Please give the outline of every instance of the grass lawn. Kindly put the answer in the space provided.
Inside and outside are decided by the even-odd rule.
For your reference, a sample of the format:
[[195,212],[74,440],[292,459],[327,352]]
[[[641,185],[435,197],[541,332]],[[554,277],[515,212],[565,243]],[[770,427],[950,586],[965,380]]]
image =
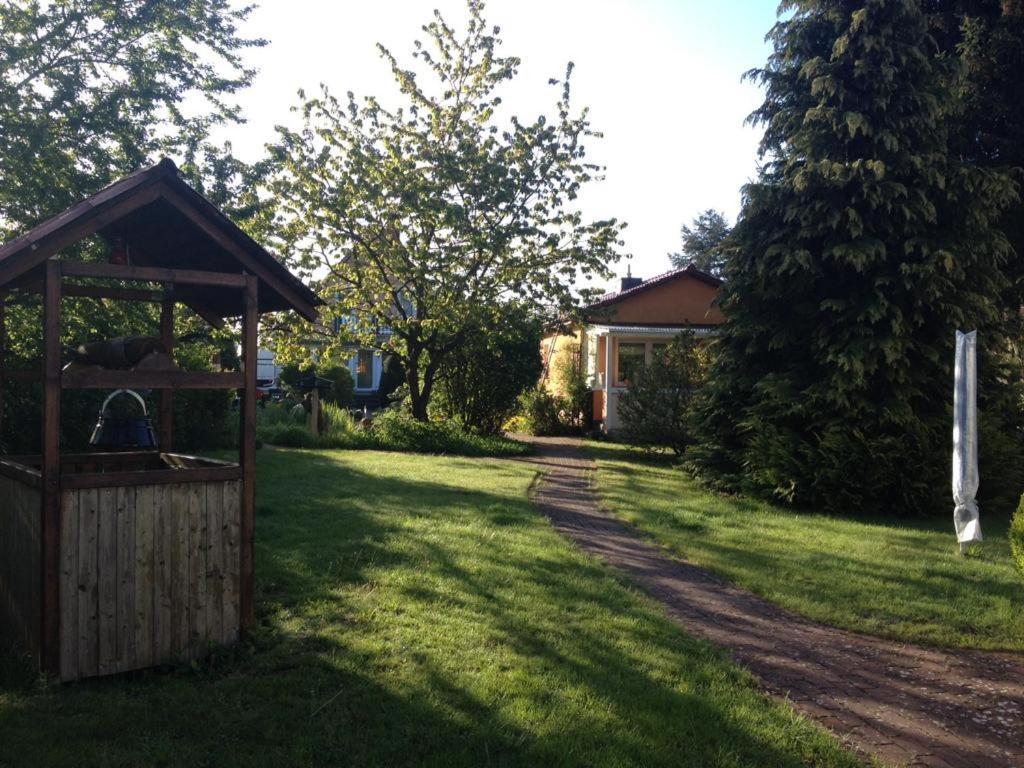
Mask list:
[[555,534],[525,499],[535,472],[526,464],[371,452],[329,453],[265,450],[258,455],[257,603],[260,627],[246,644],[199,666],[47,688],[8,662],[0,673],[0,766],[310,766],[314,765],[539,766],[856,766],[831,737],[758,694],[746,676],[716,652],[676,630],[657,610]]
[[646,457],[621,445],[591,442],[588,449],[598,461],[598,487],[605,506],[681,556],[794,611],[829,624],[878,635],[932,645],[1024,650],[1024,583],[1014,568],[1007,535],[1010,519],[981,514],[986,539],[979,556],[959,557],[952,522],[952,503],[947,516],[933,520],[852,519],[797,512],[748,499],[707,492],[664,457]]

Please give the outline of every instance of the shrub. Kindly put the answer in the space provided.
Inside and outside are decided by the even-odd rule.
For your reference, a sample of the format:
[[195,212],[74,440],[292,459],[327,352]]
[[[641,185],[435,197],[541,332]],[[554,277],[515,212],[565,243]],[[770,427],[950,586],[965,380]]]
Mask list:
[[266,444],[283,447],[314,449],[363,449],[473,456],[517,456],[529,453],[531,449],[528,445],[501,437],[477,435],[466,431],[455,421],[420,422],[398,409],[382,410],[374,420],[370,431],[364,430],[349,412],[332,404],[325,404],[323,408],[325,428],[319,437],[314,437],[306,427],[305,414],[294,410],[296,406],[269,406],[259,414],[258,438]]
[[681,456],[692,442],[691,406],[694,395],[706,377],[706,355],[696,342],[692,334],[680,333],[668,345],[663,356],[658,356],[637,372],[626,391],[620,396],[618,407],[625,439],[633,444],[645,447],[666,447]]
[[571,341],[561,350],[554,361],[555,376],[562,399],[561,405],[563,410],[562,417],[567,426],[573,429],[581,429],[590,424],[593,418],[593,394],[587,379],[585,367],[579,342]]
[[237,428],[238,414],[232,411],[232,393],[221,390],[179,390],[174,393],[173,401],[174,413],[174,428],[173,445],[176,450],[194,451],[224,449],[233,447]]
[[504,306],[446,358],[434,399],[434,411],[457,420],[470,429],[485,434],[497,434],[504,423],[516,410],[519,395],[538,380],[542,369],[540,350],[541,324],[523,308]]
[[1024,498],[1022,498],[1013,518],[1009,534],[1013,558],[1022,577],[1024,577]]
[[332,382],[333,386],[332,390],[323,393],[322,402],[344,407],[350,407],[354,401],[354,382],[350,371],[347,366],[339,364],[333,364],[317,370],[317,375]]
[[451,420],[421,422],[400,409],[389,409],[378,413],[374,420],[370,435],[372,447],[388,450],[440,454],[452,454],[470,456],[519,456],[530,452],[529,445],[498,436],[474,434],[465,430],[458,422]]
[[528,434],[540,436],[563,434],[566,430],[561,416],[566,409],[564,400],[550,393],[542,385],[538,385],[523,393],[519,398],[521,425]]

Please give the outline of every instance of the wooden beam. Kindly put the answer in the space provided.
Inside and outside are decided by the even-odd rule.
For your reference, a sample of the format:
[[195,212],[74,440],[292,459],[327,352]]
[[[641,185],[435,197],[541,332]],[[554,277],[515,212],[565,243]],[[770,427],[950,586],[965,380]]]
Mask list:
[[6,347],[7,343],[6,330],[6,294],[0,294],[0,446],[3,446],[3,429],[4,401],[6,386],[6,380],[4,373],[6,366]]
[[[160,389],[159,420],[159,444],[161,451],[170,452],[172,448],[173,414],[173,389]],[[161,305],[160,326],[160,337],[166,354],[173,357],[174,338],[174,301],[169,299],[163,301]]]
[[163,302],[166,297],[166,291],[156,290],[134,289],[110,286],[88,285],[79,285],[65,282],[62,286],[62,295],[66,297],[79,297],[155,303]]
[[201,318],[207,322],[212,327],[219,330],[225,328],[225,323],[224,319],[189,300],[182,300],[186,305]]
[[245,379],[242,373],[234,372],[212,372],[133,370],[108,370],[90,367],[65,371],[61,378],[63,388],[68,389],[228,389],[242,389],[245,385]]
[[270,271],[237,242],[196,210],[194,205],[185,199],[181,194],[164,184],[163,189],[163,197],[174,205],[187,218],[206,234],[237,259],[246,270],[256,276],[291,303],[300,314],[311,322],[317,322],[318,312],[293,286]]
[[[175,296],[174,291],[164,291],[91,285],[82,285],[65,283],[62,289],[63,296],[159,303]],[[187,298],[179,297],[180,301],[188,306],[199,316],[214,328],[221,329],[226,324],[222,318]]]
[[59,461],[61,386],[61,349],[60,342],[61,320],[60,314],[61,264],[54,258],[46,262],[44,305],[43,371],[44,375],[43,399],[41,476],[42,480],[42,560],[41,577],[42,581],[41,642],[43,671],[51,675],[59,675],[60,640],[59,560],[60,544],[60,465]]
[[240,410],[240,458],[239,463],[242,468],[242,481],[240,533],[241,539],[240,570],[240,623],[243,631],[254,625],[254,606],[253,602],[254,574],[255,459],[256,443],[256,389],[258,329],[258,278],[248,275],[245,296],[245,311],[242,324],[242,358],[245,383],[242,393],[242,406]]
[[62,477],[62,488],[67,489],[76,489],[118,487],[146,485],[159,485],[187,483],[232,481],[237,480],[243,475],[239,466],[217,466],[181,469],[145,470],[67,474]]
[[40,470],[34,468],[15,461],[10,457],[4,457],[0,459],[0,475],[10,478],[27,485],[37,488],[42,488],[42,476]]
[[59,227],[32,243],[28,250],[21,252],[17,256],[0,261],[0,286],[5,286],[23,274],[67,247],[115,222],[135,210],[153,202],[160,197],[162,185],[154,184],[149,187],[135,192],[129,197],[108,207],[98,206],[97,210],[104,208],[98,213],[90,213],[87,218],[80,219],[68,227]]
[[43,374],[42,370],[5,370],[0,372],[0,380],[5,380],[20,383],[32,383],[41,381],[43,378]]
[[246,276],[241,274],[194,270],[186,270],[101,263],[66,262],[63,270],[64,276],[115,279],[140,282],[154,282],[171,284],[216,286],[234,288],[245,288]]

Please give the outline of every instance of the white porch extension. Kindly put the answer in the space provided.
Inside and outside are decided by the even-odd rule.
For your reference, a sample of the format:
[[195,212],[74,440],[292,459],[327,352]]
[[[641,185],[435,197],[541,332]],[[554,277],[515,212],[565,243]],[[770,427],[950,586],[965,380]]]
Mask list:
[[689,331],[698,337],[714,335],[716,329],[712,326],[650,326],[606,324],[586,326],[582,331],[581,353],[586,363],[588,382],[593,394],[594,420],[600,422],[602,432],[612,433],[621,426],[618,415],[618,401],[621,394],[626,390],[631,372],[640,366],[649,364],[657,351],[667,346],[675,336],[684,331]]

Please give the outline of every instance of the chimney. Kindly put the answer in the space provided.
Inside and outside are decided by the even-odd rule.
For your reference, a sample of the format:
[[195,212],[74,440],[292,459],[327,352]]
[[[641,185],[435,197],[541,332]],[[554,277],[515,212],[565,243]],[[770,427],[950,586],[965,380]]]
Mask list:
[[627,291],[640,285],[645,281],[641,278],[633,277],[631,274],[631,266],[627,266],[627,276],[621,278],[620,287],[620,292]]

